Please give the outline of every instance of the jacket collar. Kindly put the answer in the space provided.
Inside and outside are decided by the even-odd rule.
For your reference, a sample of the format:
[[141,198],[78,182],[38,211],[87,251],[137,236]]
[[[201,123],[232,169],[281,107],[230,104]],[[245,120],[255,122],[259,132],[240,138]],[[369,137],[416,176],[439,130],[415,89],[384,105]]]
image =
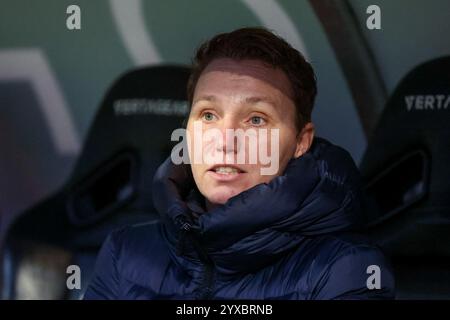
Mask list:
[[[154,179],[154,203],[162,218],[165,238],[170,245],[174,257],[180,264],[185,265],[180,259],[186,258],[192,262],[208,259],[223,273],[233,273],[252,270],[270,262],[294,248],[307,237],[349,230],[357,226],[360,213],[360,183],[359,172],[347,151],[330,143],[323,138],[315,138],[310,150],[301,157],[290,162],[283,176],[275,177],[270,183],[258,185],[232,198],[225,204],[205,213],[202,207],[202,199],[195,187],[190,170],[189,165],[175,165],[168,159],[159,168]],[[182,256],[175,253],[174,249],[184,247]],[[186,233],[191,233],[195,237],[185,238]]]

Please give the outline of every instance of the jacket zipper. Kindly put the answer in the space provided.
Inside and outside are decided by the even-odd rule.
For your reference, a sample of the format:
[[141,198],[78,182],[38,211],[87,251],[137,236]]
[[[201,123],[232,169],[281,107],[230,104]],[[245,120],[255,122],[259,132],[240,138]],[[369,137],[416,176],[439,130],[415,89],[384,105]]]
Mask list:
[[185,241],[189,238],[198,254],[200,260],[204,267],[204,276],[201,284],[196,295],[196,299],[204,300],[211,299],[213,295],[214,275],[214,264],[204,248],[200,244],[192,228],[190,223],[184,219],[186,217],[182,217],[177,221],[180,229],[182,233],[182,239],[179,243],[179,254],[183,253],[185,246]]
[[208,263],[204,264],[204,268],[205,266],[204,276],[203,280],[196,298],[199,300],[207,300],[211,299],[213,295],[214,275],[214,269],[213,265],[212,265]]

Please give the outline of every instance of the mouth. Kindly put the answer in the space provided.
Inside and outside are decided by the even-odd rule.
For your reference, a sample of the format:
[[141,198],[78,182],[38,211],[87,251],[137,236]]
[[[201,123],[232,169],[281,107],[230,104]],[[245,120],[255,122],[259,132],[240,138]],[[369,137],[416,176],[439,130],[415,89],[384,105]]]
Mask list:
[[219,174],[230,175],[235,174],[244,173],[246,172],[242,169],[236,166],[230,165],[216,165],[209,169],[208,170]]
[[237,166],[231,165],[216,165],[207,170],[207,171],[211,176],[217,180],[222,181],[231,181],[236,179],[240,177],[247,172]]

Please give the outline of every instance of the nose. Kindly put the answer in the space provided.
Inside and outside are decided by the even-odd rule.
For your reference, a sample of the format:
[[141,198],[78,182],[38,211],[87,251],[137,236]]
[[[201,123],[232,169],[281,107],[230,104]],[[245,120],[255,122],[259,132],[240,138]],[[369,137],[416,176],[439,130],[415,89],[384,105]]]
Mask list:
[[216,143],[216,150],[220,152],[224,152],[226,154],[235,154],[239,152],[240,144],[238,138],[235,134],[235,130],[239,128],[238,124],[234,119],[230,117],[231,118],[224,118],[219,129],[221,132],[220,143]]

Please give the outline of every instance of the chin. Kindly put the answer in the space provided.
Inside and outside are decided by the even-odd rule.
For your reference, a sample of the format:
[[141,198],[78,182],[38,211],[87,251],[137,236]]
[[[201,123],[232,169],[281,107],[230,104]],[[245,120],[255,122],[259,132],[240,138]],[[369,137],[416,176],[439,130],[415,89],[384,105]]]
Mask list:
[[212,193],[205,195],[205,196],[211,204],[221,205],[226,203],[229,199],[236,195],[240,193],[245,190],[240,190],[240,191],[227,188],[223,188],[219,187]]

